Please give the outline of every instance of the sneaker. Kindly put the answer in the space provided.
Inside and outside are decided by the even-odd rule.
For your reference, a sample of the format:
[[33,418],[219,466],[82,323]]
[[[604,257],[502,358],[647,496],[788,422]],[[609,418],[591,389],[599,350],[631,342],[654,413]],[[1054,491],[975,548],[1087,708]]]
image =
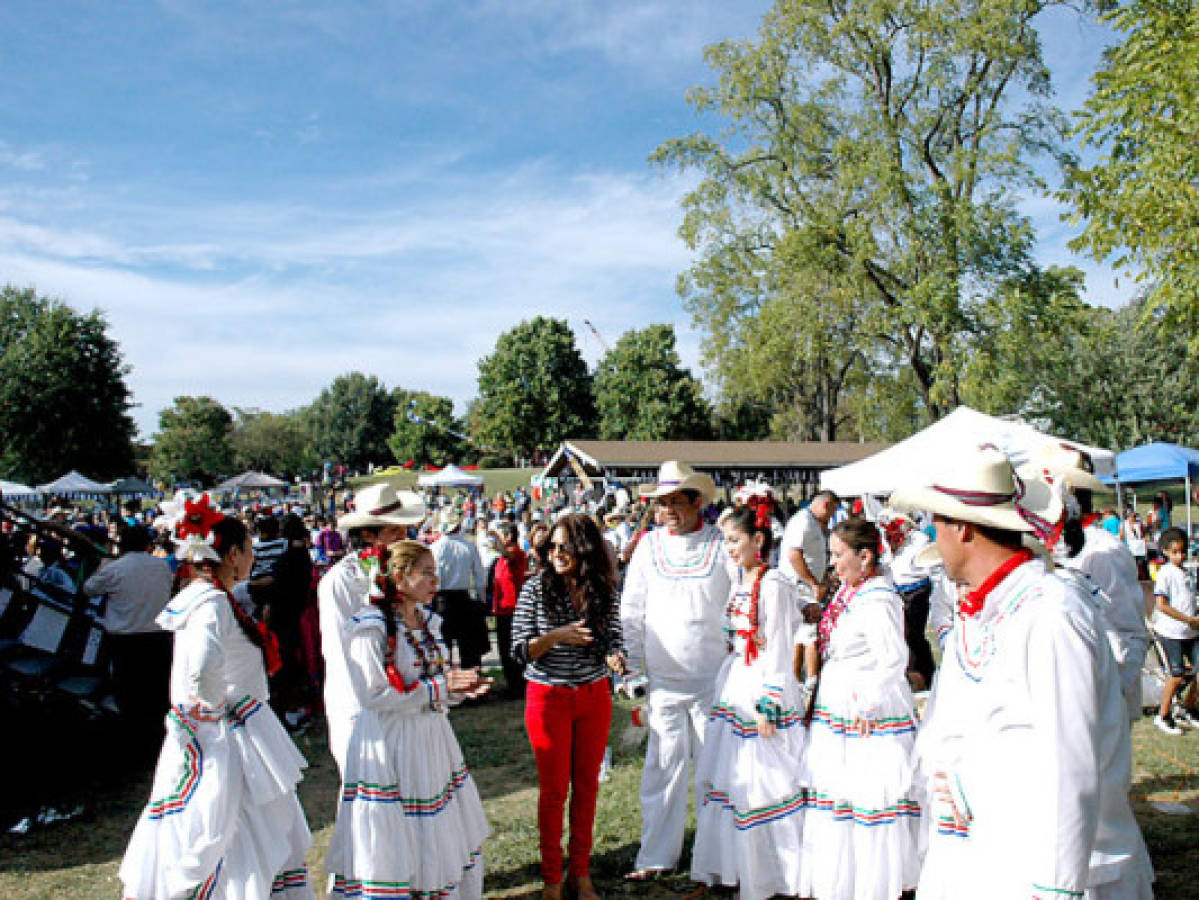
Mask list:
[[1187,730],[1193,729],[1199,726],[1197,719],[1198,714],[1191,710],[1181,709],[1172,715],[1177,726]]
[[1172,716],[1161,717],[1160,713],[1154,716],[1154,724],[1158,729],[1167,734],[1177,736],[1182,734],[1182,729],[1178,727]]

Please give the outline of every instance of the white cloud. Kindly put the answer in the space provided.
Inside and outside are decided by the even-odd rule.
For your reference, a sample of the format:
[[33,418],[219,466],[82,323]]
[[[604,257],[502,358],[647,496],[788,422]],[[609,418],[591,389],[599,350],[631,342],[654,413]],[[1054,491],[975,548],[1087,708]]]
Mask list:
[[230,405],[283,409],[306,403],[335,376],[355,368],[377,375],[389,384],[448,393],[462,406],[474,394],[477,359],[490,352],[499,333],[538,313],[565,318],[576,328],[580,349],[593,361],[600,353],[581,321],[589,317],[611,343],[626,329],[679,318],[673,279],[689,258],[676,234],[680,179],[607,173],[570,176],[533,164],[499,179],[459,175],[448,188],[399,204],[360,212],[355,196],[338,206],[248,204],[182,207],[146,198],[125,200],[128,189],[106,197],[95,190],[77,203],[109,210],[108,224],[85,230],[33,219],[47,210],[18,197],[0,223],[0,255],[7,261],[3,277],[86,309],[101,307],[133,370],[129,382],[141,407],[136,416],[144,435],[155,430],[157,412],[181,393],[207,393]]

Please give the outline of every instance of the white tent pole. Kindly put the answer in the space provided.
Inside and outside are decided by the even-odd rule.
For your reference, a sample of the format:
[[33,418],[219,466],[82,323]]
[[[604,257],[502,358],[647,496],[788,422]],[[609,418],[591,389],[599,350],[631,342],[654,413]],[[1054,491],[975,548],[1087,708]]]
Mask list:
[[1188,558],[1190,557],[1190,549],[1192,542],[1192,484],[1188,467],[1185,484],[1186,488],[1187,514],[1187,539],[1186,543]]

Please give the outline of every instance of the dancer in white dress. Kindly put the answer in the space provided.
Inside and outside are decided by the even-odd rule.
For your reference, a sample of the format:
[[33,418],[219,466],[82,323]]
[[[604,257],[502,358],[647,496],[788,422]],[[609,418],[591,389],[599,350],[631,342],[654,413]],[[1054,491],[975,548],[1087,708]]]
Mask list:
[[716,678],[716,695],[697,768],[697,797],[700,801],[691,872],[693,880],[738,887],[743,900],[799,894],[805,793],[798,776],[804,741],[802,691],[792,671],[793,641],[798,610],[798,592],[788,579],[762,561],[769,558],[772,538],[768,507],[740,506],[724,521],[725,549],[740,573],[727,606],[725,628],[730,651]]
[[426,544],[403,540],[389,547],[385,575],[379,577],[382,596],[350,619],[347,646],[348,673],[360,707],[346,753],[342,797],[326,863],[333,882],[329,898],[481,898],[483,874],[482,845],[489,832],[482,805],[445,711],[449,704],[485,693],[491,683],[475,670],[450,669],[437,617],[426,609],[437,589],[436,565]]
[[154,777],[151,800],[137,824],[119,872],[126,900],[173,900],[179,898],[242,900],[313,897],[304,860],[312,840],[295,791],[306,764],[268,704],[261,636],[252,620],[243,612],[226,588],[248,577],[253,558],[250,536],[243,523],[209,508],[206,495],[198,501],[188,501],[179,527],[181,560],[195,564],[196,578],[168,603],[157,622],[175,635],[167,732]]
[[379,557],[384,548],[406,536],[409,527],[419,524],[425,518],[426,508],[419,496],[409,491],[398,491],[387,482],[362,488],[355,497],[355,509],[338,520],[338,528],[348,533],[351,551],[322,577],[318,589],[318,605],[322,650],[325,666],[324,698],[329,750],[337,763],[339,774],[344,775],[346,747],[360,706],[349,678],[346,650],[350,617],[368,607],[379,571]]
[[916,885],[920,869],[921,809],[911,795],[916,727],[913,697],[905,674],[908,652],[904,638],[902,601],[878,568],[880,534],[873,524],[857,517],[835,525],[830,540],[831,562],[842,584],[818,626],[821,667],[804,768],[812,790],[805,822],[805,861],[802,895],[828,900],[893,900]]

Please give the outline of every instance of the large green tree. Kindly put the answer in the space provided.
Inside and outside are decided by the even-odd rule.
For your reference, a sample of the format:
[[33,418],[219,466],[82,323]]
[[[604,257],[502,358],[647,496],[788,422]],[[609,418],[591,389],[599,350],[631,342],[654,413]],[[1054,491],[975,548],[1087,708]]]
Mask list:
[[1099,151],[1094,164],[1071,167],[1063,197],[1072,204],[1074,220],[1085,222],[1085,230],[1073,245],[1101,259],[1113,256],[1116,265],[1136,266],[1149,287],[1147,310],[1166,309],[1168,324],[1189,334],[1191,356],[1199,358],[1199,151],[1199,9],[1193,0],[1119,0],[1101,18],[1124,35],[1124,41],[1106,51],[1103,64],[1093,77],[1094,91],[1078,115],[1078,131],[1084,147]]
[[90,476],[107,479],[132,473],[134,464],[132,442],[135,429],[129,414],[130,393],[124,379],[128,371],[117,343],[107,334],[108,324],[99,310],[83,315],[57,300],[37,296],[34,289],[6,286],[0,289],[0,436],[0,477],[36,483],[50,480],[70,469],[78,469]]
[[277,475],[300,475],[320,465],[312,446],[307,410],[303,409],[282,413],[275,413],[252,409],[235,408],[236,419],[232,435],[233,465],[238,471],[255,470]]
[[375,377],[355,372],[338,377],[323,390],[308,410],[313,448],[322,461],[344,464],[352,470],[365,471],[369,464],[385,464],[393,459],[388,440],[394,429],[394,421],[398,397]]
[[583,437],[595,434],[595,409],[590,375],[575,342],[574,334],[565,320],[537,316],[499,335],[493,353],[478,361],[478,403],[471,413],[476,445],[483,449],[526,454],[538,449],[550,449],[566,437]]
[[217,401],[208,396],[182,396],[175,399],[172,407],[162,410],[159,415],[159,428],[151,453],[151,475],[168,483],[197,481],[207,486],[222,478],[233,474],[234,456],[233,442],[234,420],[229,411]]
[[[851,356],[859,354],[869,374],[907,369],[926,416],[939,416],[961,401],[960,373],[976,332],[975,311],[1003,282],[1030,267],[1031,230],[1014,206],[1021,190],[1041,187],[1030,162],[1036,153],[1057,147],[1061,118],[1048,102],[1049,81],[1033,19],[1047,2],[1001,0],[778,0],[754,41],[724,42],[706,50],[719,83],[688,94],[698,112],[721,117],[728,127],[718,135],[700,133],[667,142],[653,154],[656,162],[698,172],[702,181],[685,199],[682,235],[698,258],[679,282],[685,304],[708,335],[704,357],[720,378],[725,342],[762,338],[744,327],[771,303],[784,301],[792,359],[781,357],[778,387],[762,383],[753,390],[759,397],[777,393],[780,412],[794,399],[810,405],[823,381],[825,401],[804,414],[800,432],[829,434],[842,415],[827,400],[847,396],[837,382],[852,375]],[[794,315],[795,308],[850,303],[856,327],[832,347],[825,317]]]
[[709,438],[712,432],[712,411],[704,397],[701,383],[682,365],[677,350],[673,325],[659,324],[625,333],[599,363],[594,378],[595,401],[599,416],[599,437],[603,439],[638,440],[680,440]]
[[397,461],[404,463],[411,461],[416,465],[434,464],[440,466],[463,459],[469,445],[462,435],[463,426],[453,414],[453,400],[421,391],[396,390],[397,402],[392,435],[389,439],[389,446]]

